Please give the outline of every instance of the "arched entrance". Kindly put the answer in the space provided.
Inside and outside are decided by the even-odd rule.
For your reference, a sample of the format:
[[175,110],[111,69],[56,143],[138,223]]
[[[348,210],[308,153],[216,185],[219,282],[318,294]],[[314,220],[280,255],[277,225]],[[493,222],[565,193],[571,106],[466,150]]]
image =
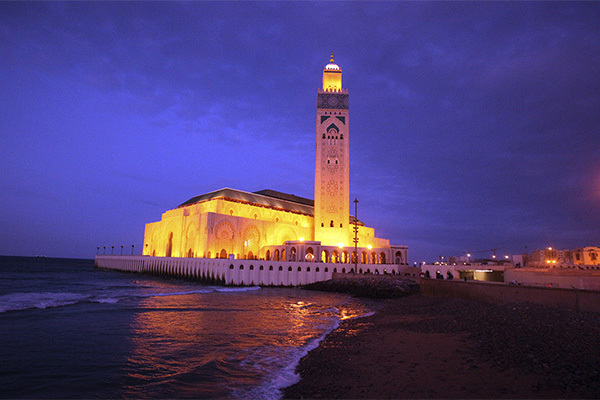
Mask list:
[[165,257],[171,257],[172,253],[173,237],[173,232],[170,232],[169,235],[165,253]]

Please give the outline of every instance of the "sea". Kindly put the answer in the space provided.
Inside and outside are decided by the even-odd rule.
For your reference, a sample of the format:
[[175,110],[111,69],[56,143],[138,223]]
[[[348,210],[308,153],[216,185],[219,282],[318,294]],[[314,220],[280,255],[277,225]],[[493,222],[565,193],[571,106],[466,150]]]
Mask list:
[[343,320],[373,314],[378,304],[341,294],[309,291],[296,288],[244,287],[213,286],[195,282],[96,269],[92,260],[79,259],[0,257],[0,398],[86,398],[185,398],[276,399],[281,397],[281,389],[295,383],[300,379],[295,369],[299,361]]

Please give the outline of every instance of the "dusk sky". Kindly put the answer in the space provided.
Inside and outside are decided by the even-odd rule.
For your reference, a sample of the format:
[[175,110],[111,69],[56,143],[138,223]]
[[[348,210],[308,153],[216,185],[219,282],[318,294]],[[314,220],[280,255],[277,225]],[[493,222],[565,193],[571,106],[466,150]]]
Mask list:
[[350,93],[350,199],[359,199],[358,217],[393,244],[408,245],[410,262],[481,251],[473,256],[489,258],[492,247],[502,254],[518,254],[549,246],[567,249],[600,244],[600,2],[151,2],[1,2],[0,7],[0,227],[0,255],[94,258],[97,245],[141,251],[145,223],[159,221],[162,213],[199,194],[227,187],[253,192],[267,188],[314,199],[314,178],[316,93],[331,52],[343,72],[343,85]]

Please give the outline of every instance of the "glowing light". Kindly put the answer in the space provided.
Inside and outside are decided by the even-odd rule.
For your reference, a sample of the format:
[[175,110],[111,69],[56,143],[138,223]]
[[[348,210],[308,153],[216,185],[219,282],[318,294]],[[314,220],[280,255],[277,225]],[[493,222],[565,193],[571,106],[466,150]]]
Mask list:
[[339,243],[338,246],[341,250],[342,249],[344,248],[344,245],[341,243]]
[[302,243],[305,239],[303,237],[300,237],[299,239]]
[[469,253],[468,252],[467,257],[471,257],[471,254]]
[[509,257],[509,255],[505,255],[505,259],[508,259]]
[[552,247],[548,247],[547,249],[551,251],[552,249]]
[[372,245],[369,244],[367,247],[369,250],[372,249]]

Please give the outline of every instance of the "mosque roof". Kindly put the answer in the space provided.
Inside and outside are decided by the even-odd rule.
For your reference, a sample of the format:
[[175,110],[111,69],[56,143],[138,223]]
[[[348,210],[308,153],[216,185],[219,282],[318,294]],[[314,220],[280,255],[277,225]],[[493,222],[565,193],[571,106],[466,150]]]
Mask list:
[[[221,189],[194,197],[179,205],[178,208],[185,207],[193,204],[211,200],[221,199],[225,200],[270,208],[278,210],[296,213],[305,215],[314,216],[314,201],[309,199],[268,189],[261,190],[254,193],[228,188]],[[354,216],[349,215],[349,223],[354,224]],[[364,226],[363,221],[357,220],[358,225]]]
[[313,216],[314,212],[314,201],[309,199],[268,189],[252,193],[229,188],[224,188],[194,197],[179,205],[178,208],[201,202],[220,198],[226,200],[271,208]]

